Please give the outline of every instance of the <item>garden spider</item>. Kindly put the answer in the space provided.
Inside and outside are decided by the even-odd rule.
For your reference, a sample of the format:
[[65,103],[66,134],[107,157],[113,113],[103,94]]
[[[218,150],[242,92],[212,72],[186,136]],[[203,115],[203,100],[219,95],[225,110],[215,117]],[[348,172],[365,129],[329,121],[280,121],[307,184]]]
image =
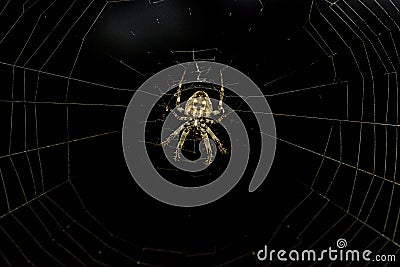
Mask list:
[[[187,137],[190,132],[198,133],[204,142],[205,147],[207,154],[207,158],[204,163],[208,166],[211,162],[212,158],[212,149],[210,143],[209,136],[213,139],[222,154],[228,154],[222,143],[207,124],[212,124],[221,122],[228,114],[223,109],[224,88],[223,84],[222,73],[221,74],[221,80],[220,97],[217,110],[213,110],[212,103],[208,94],[204,91],[197,91],[189,98],[184,108],[180,106],[181,98],[182,80],[178,87],[176,104],[176,108],[183,116],[178,115],[174,110],[170,110],[177,120],[186,121],[170,134],[167,139],[159,144],[163,146],[167,145],[178,135],[182,132],[177,146],[175,152],[174,161],[179,161],[181,150]],[[215,120],[211,117],[221,115],[220,117]]]

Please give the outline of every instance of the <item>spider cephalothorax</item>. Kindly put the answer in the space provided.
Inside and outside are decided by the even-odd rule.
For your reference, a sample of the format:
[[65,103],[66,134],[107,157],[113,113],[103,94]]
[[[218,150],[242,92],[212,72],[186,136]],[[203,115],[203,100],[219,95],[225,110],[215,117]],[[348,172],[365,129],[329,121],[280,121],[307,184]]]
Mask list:
[[[194,133],[199,135],[204,142],[207,154],[207,158],[205,162],[206,166],[210,164],[212,159],[212,150],[209,138],[213,139],[221,153],[226,154],[227,151],[208,125],[210,124],[219,123],[224,117],[224,110],[222,106],[222,102],[224,95],[224,89],[221,85],[220,94],[220,98],[217,110],[213,110],[213,108],[211,100],[207,93],[203,91],[197,91],[188,99],[184,108],[180,107],[181,85],[179,85],[177,94],[176,109],[183,115],[179,115],[174,111],[172,109],[172,114],[179,120],[186,121],[181,126],[176,129],[165,141],[161,142],[161,145],[168,145],[177,135],[181,134],[175,153],[174,160],[180,160],[180,153],[184,143],[189,133]],[[218,115],[222,115],[216,119],[212,118]]]

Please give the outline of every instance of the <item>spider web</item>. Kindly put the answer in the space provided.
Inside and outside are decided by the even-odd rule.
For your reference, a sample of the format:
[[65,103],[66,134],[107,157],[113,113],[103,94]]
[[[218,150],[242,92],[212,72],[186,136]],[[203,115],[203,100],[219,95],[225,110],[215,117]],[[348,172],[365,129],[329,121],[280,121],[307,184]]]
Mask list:
[[[400,248],[398,227],[400,215],[399,184],[397,177],[399,112],[398,73],[399,67],[400,5],[394,1],[331,1],[317,0],[301,3],[268,4],[264,1],[226,1],[201,4],[170,1],[59,1],[5,1],[0,8],[0,68],[2,88],[0,94],[0,200],[0,265],[67,266],[135,266],[241,266],[264,265],[255,258],[255,252],[265,244],[277,248],[326,248],[343,236],[354,249],[368,249],[378,254],[398,254]],[[277,127],[277,152],[273,168],[265,184],[256,192],[243,201],[247,179],[226,197],[213,205],[192,210],[167,207],[151,199],[135,185],[125,166],[120,144],[121,126],[125,110],[136,89],[151,75],[177,62],[207,60],[221,62],[242,70],[260,86],[273,111]],[[237,108],[235,112],[247,114],[249,110]],[[148,34],[148,29],[154,30],[154,36]]]

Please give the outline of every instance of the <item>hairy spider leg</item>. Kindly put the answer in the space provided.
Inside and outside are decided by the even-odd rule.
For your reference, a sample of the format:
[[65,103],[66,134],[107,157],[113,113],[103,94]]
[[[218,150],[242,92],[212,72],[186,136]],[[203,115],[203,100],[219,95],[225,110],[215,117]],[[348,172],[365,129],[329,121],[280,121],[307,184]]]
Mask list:
[[221,121],[230,115],[233,111],[234,110],[229,110],[229,112],[225,113],[223,113],[220,117],[216,119],[212,119],[208,118],[205,119],[206,123],[212,124],[221,123]]
[[168,145],[188,124],[189,123],[185,122],[172,133],[168,136],[168,138],[159,144],[162,146]]
[[222,114],[220,113],[224,114],[223,102],[224,96],[224,83],[223,79],[222,70],[220,70],[220,77],[221,83],[220,92],[220,96],[218,104],[218,109],[213,111],[212,110],[212,115],[216,116],[217,115]]
[[204,163],[207,165],[209,165],[211,163],[212,157],[212,150],[209,138],[207,134],[203,129],[201,134],[203,141],[204,139],[204,143],[206,150],[207,154],[207,158]]
[[190,131],[190,129],[185,129],[182,133],[177,147],[176,148],[175,153],[174,160],[177,161],[180,159],[180,153],[182,149],[184,143],[188,134]]
[[184,78],[186,74],[186,69],[185,69],[182,76],[180,81],[179,83],[178,90],[176,94],[177,95],[176,106],[177,108],[180,104],[181,100],[181,94],[183,82]]
[[223,79],[222,70],[220,70],[220,77],[221,83],[220,94],[220,98],[218,106],[218,110],[221,112],[223,112],[223,107],[222,107],[224,95],[224,84]]
[[227,150],[226,150],[221,142],[218,138],[208,126],[205,127],[207,132],[211,137],[217,145],[222,154],[227,154]]
[[[167,111],[170,111],[177,120],[186,121],[192,119],[189,117],[185,116],[181,116],[177,114],[174,110],[168,107],[167,106]],[[181,111],[178,107],[178,112],[179,110],[182,114],[183,109],[181,108],[182,109]]]

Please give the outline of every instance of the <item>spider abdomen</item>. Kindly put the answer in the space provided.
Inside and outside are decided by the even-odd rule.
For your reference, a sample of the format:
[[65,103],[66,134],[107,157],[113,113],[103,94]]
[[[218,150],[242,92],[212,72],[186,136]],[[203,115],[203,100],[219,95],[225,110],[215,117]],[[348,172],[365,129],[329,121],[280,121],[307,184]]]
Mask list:
[[207,93],[203,91],[197,91],[189,98],[186,104],[185,109],[185,114],[194,118],[209,117],[211,113],[213,110],[212,103]]

